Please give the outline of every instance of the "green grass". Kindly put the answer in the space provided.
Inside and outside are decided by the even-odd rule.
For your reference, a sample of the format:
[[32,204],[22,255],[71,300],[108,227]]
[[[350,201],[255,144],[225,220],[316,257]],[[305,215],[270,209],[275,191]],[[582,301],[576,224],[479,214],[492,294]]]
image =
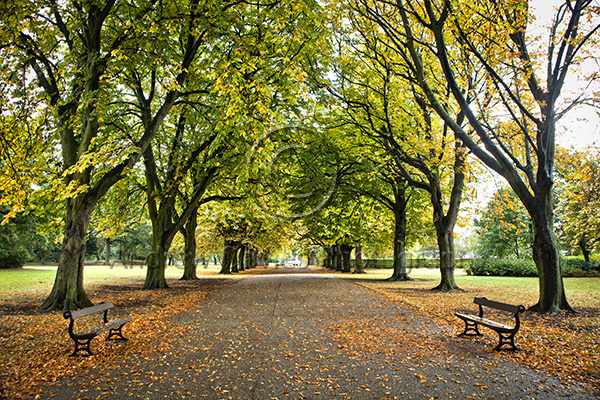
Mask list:
[[[516,301],[526,301],[532,305],[537,301],[539,294],[539,283],[537,277],[508,277],[474,276],[466,275],[463,270],[457,269],[455,273],[456,282],[459,287],[467,292],[479,295],[483,295],[502,292],[512,295]],[[574,277],[572,278],[564,278],[565,289],[567,298],[571,305],[576,308],[581,307],[600,307],[600,277]],[[392,284],[399,287],[408,287],[418,289],[427,289],[435,287],[439,282],[440,278],[439,271],[435,269],[413,269],[409,276],[415,280],[408,282],[397,282]],[[392,269],[365,269],[366,274],[335,274],[348,279],[364,279],[376,281],[388,279],[392,274]]]
[[[9,295],[33,292],[45,291],[49,293],[52,288],[56,274],[57,267],[32,265],[17,269],[0,269],[0,298]],[[146,275],[146,267],[142,268],[135,266],[131,269],[125,269],[119,265],[115,267],[90,265],[85,267],[84,272],[84,285],[99,284],[139,284],[141,288]],[[197,271],[198,277],[208,277],[217,275],[220,267],[210,264],[206,270],[199,264]],[[166,268],[165,274],[167,279],[179,279],[183,273],[183,268],[171,266]]]

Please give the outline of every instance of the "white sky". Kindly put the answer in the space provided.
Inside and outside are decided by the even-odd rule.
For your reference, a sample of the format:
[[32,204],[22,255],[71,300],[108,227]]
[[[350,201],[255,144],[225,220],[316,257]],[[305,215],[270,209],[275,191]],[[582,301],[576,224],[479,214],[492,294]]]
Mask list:
[[[600,121],[599,110],[588,106],[583,106],[571,110],[557,123],[557,144],[563,147],[570,148],[583,149],[590,145],[595,144],[600,148]],[[536,17],[536,21],[531,24],[529,34],[541,34],[549,30],[541,28],[551,22],[558,5],[562,4],[565,0],[530,0],[530,10]],[[478,198],[469,203],[477,208],[481,208],[485,206],[495,191],[499,188],[507,185],[506,181],[501,177],[490,171],[479,178],[479,182],[475,184],[478,192]],[[579,94],[588,83],[571,70],[569,79],[560,98],[567,97],[571,94]],[[588,72],[600,70],[599,61],[589,61],[585,67]],[[542,39],[539,44],[547,46],[547,39]],[[597,83],[595,89],[600,91],[600,83]],[[594,0],[600,4],[600,0]]]
[[[574,147],[578,149],[584,148],[594,143],[600,146],[600,118],[598,114],[600,110],[587,106],[583,106],[569,111],[565,117],[561,119],[557,125],[557,143],[565,148]],[[557,6],[565,2],[562,0],[530,0],[530,9],[536,17],[533,27],[532,33],[547,31],[536,27],[549,24],[554,16]],[[578,77],[576,71],[571,71],[569,79],[564,88],[561,98],[578,95],[588,82],[582,77]],[[584,71],[588,73],[600,70],[600,66],[597,60],[588,60],[583,67]],[[596,83],[595,90],[599,90],[600,84]],[[596,0],[599,6],[600,1]]]

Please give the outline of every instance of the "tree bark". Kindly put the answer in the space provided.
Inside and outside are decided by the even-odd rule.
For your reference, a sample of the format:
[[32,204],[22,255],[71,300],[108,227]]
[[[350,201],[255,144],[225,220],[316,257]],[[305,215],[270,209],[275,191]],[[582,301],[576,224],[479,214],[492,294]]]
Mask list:
[[585,237],[582,237],[579,242],[578,244],[586,262],[590,262],[590,252],[588,248],[587,247],[587,242]]
[[323,267],[327,269],[335,269],[334,266],[334,255],[333,246],[323,246],[323,248],[326,254],[326,256],[323,262]]
[[241,245],[238,252],[238,270],[240,271],[244,271],[245,269],[245,261],[246,247],[243,245]]
[[364,270],[362,256],[362,244],[359,244],[355,249],[355,265],[354,272],[352,273],[359,274],[363,274],[367,273]]
[[111,241],[108,237],[106,240],[106,244],[105,261],[105,265],[111,265],[110,259],[111,245]]
[[[560,255],[555,240],[553,229],[553,214],[551,201],[547,201],[546,207],[550,207],[550,210],[543,210],[534,216],[532,221],[534,233],[533,252],[533,257],[538,271],[540,292],[538,302],[529,309],[545,313],[554,314],[564,310],[574,312],[567,300],[564,288],[562,273],[560,266]],[[551,199],[551,193],[547,196]]]
[[168,250],[170,247],[171,241],[164,234],[155,234],[158,232],[164,232],[165,228],[161,221],[153,221],[153,225],[156,223],[160,224],[158,228],[153,228],[151,251],[148,257],[147,264],[147,271],[145,281],[142,289],[146,290],[167,288],[169,287],[166,281],[165,272],[168,256]]
[[196,240],[197,216],[197,209],[189,217],[183,230],[185,244],[184,245],[185,249],[184,260],[184,272],[181,280],[198,280],[197,274],[196,255],[197,244]]
[[313,250],[309,250],[308,252],[307,263],[307,267],[312,265],[316,265],[316,260],[315,251]]
[[245,268],[247,269],[251,269],[255,267],[255,259],[254,255],[256,250],[250,247],[247,247],[245,253]]
[[332,256],[332,264],[331,269],[337,272],[341,272],[342,271],[342,267],[341,252],[339,248],[339,245],[335,245],[331,246]]
[[353,249],[353,247],[349,245],[341,244],[343,245],[339,245],[339,251],[341,258],[341,268],[342,272],[347,273],[351,272],[351,253]]
[[83,195],[67,203],[67,218],[57,272],[52,291],[40,307],[40,311],[45,312],[61,309],[67,311],[91,306],[92,303],[85,292],[83,286],[83,277],[87,231],[93,206],[86,203],[86,196]]
[[239,242],[233,242],[232,244],[234,247],[233,253],[231,261],[231,272],[233,273],[237,273],[239,272],[238,259],[238,254],[240,246],[239,247]]
[[[432,289],[433,290],[447,291],[455,289],[459,289],[454,279],[455,264],[454,247],[453,234],[452,230],[445,227],[441,226],[437,238],[440,255],[440,268],[441,280],[440,284]],[[436,226],[436,232],[438,229]]]
[[235,247],[232,241],[226,239],[224,243],[223,258],[221,262],[221,269],[219,274],[232,274],[231,267],[232,261],[235,256]]
[[396,180],[393,186],[394,196],[394,201],[393,208],[395,225],[394,226],[394,244],[393,275],[387,280],[392,281],[407,281],[412,279],[408,275],[406,267],[406,231],[407,223],[406,212],[408,201],[406,197],[406,184],[404,181]]

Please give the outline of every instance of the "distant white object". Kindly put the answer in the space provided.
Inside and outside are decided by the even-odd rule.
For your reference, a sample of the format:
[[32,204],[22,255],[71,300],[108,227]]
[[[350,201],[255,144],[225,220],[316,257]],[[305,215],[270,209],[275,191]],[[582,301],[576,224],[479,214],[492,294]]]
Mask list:
[[296,259],[286,260],[284,264],[288,266],[292,266],[296,267],[297,266],[301,266],[305,265],[305,261],[295,258]]

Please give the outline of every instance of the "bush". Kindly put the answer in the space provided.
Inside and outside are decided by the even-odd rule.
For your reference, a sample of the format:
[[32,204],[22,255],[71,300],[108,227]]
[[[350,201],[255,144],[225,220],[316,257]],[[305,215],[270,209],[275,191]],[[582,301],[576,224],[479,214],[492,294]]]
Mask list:
[[468,275],[487,276],[505,276],[528,277],[538,276],[537,271],[534,261],[530,259],[520,259],[505,258],[501,259],[474,259],[471,263],[466,265],[465,269]]
[[563,276],[568,277],[598,276],[600,276],[600,263],[596,262],[586,262],[585,260],[573,257],[561,258],[561,267]]
[[15,232],[14,226],[10,224],[6,224],[1,226],[0,227],[0,268],[19,268],[23,266],[27,260],[29,254],[20,241],[18,236]]
[[[533,259],[516,259],[506,258],[504,259],[474,259],[465,269],[468,275],[487,276],[505,276],[528,277],[534,277],[538,276],[537,270]],[[575,258],[561,258],[561,268],[564,277],[600,276],[600,263],[594,262],[586,262],[583,260]]]
[[2,254],[0,257],[0,269],[21,268],[25,263],[27,259],[27,252],[12,252],[8,254]]
[[[393,268],[393,259],[363,259],[363,267],[366,268],[379,268],[384,269]],[[353,265],[355,264],[355,260],[353,260]]]
[[[428,268],[439,269],[440,264],[439,259],[435,258],[416,258],[414,259],[407,259],[406,264],[407,268]],[[393,268],[393,259],[363,259],[363,266],[366,268],[385,269],[389,269]],[[455,259],[455,268],[464,268],[471,263],[471,259]],[[355,262],[353,259],[353,263]]]

